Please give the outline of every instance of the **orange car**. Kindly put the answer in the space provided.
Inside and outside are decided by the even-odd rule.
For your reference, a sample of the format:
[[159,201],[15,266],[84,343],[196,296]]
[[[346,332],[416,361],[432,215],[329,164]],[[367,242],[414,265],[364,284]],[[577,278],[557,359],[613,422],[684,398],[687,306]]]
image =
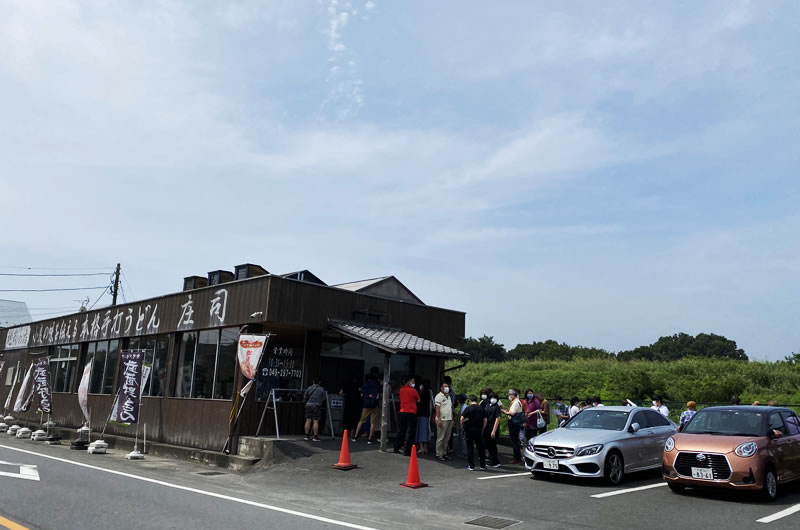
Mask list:
[[779,485],[800,478],[800,420],[792,410],[778,407],[746,406],[707,407],[697,412],[681,431],[666,440],[662,462],[662,473],[671,490],[681,492],[686,486],[697,487],[718,487],[734,489],[761,491],[769,501],[777,496]]

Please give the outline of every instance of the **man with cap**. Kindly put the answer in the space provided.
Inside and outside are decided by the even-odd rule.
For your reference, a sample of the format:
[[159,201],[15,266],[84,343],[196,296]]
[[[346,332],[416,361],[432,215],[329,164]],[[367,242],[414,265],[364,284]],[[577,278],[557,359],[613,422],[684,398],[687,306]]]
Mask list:
[[682,430],[689,421],[696,413],[696,401],[687,401],[687,410],[681,413],[679,421],[679,429]]

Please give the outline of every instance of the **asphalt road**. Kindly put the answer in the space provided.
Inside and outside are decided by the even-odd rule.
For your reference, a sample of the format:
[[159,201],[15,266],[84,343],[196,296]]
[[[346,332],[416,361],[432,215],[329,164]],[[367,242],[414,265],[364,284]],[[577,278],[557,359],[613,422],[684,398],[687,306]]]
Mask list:
[[[737,492],[688,490],[686,494],[674,494],[664,486],[658,471],[630,476],[621,487],[611,487],[601,482],[559,477],[532,479],[520,466],[507,466],[487,472],[467,471],[463,460],[456,459],[446,464],[424,457],[419,460],[421,477],[430,487],[413,491],[398,486],[406,477],[409,458],[394,454],[382,454],[362,443],[352,445],[352,459],[360,468],[343,473],[329,467],[338,458],[339,440],[309,445],[306,453],[278,465],[258,466],[245,472],[230,472],[187,462],[177,462],[149,457],[144,461],[128,462],[119,455],[90,455],[28,441],[0,438],[0,461],[36,466],[40,481],[9,477],[20,469],[0,464],[0,515],[30,528],[96,527],[101,528],[340,528],[347,524],[365,528],[443,528],[480,529],[464,523],[486,515],[518,522],[511,528],[609,528],[634,529],[727,528],[797,528],[800,521],[800,483],[784,487],[777,502],[764,503],[753,496]],[[794,512],[769,522],[763,521],[793,508]],[[62,462],[64,458],[82,465]]]

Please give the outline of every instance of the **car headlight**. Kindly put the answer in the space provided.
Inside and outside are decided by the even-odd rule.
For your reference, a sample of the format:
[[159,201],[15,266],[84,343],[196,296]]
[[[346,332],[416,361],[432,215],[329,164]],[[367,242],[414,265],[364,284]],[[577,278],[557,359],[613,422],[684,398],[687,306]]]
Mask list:
[[674,450],[675,442],[673,437],[669,437],[665,442],[664,451],[667,452]]
[[576,453],[576,457],[588,456],[597,454],[601,452],[603,448],[603,444],[596,444],[580,448]]
[[757,447],[755,443],[751,441],[740,444],[734,451],[737,456],[744,457],[751,457],[755,455],[757,451]]
[[527,446],[526,446],[529,451],[534,452],[534,439],[532,438],[527,442]]

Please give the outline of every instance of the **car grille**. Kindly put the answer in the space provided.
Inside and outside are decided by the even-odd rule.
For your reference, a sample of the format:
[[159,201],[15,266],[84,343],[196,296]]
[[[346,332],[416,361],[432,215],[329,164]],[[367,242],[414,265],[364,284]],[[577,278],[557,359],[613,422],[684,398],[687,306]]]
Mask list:
[[[574,457],[574,449],[572,448],[538,445],[534,445],[534,450],[536,455],[541,458],[556,459],[566,459]],[[551,448],[554,454],[551,457],[550,450]]]
[[698,452],[680,452],[677,456],[674,465],[675,470],[681,475],[691,477],[692,475],[691,467],[702,468],[711,468],[714,480],[728,480],[731,475],[731,469],[725,456],[720,454],[714,454],[702,453],[706,458],[702,461],[697,461]]

